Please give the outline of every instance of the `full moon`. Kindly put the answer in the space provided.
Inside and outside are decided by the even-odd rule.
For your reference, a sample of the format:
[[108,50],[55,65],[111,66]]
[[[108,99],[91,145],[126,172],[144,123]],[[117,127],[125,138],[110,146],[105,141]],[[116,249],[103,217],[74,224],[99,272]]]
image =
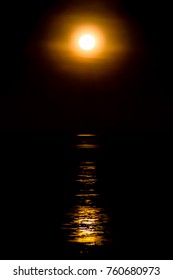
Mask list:
[[94,37],[93,36],[89,34],[84,34],[86,35],[82,35],[79,40],[79,44],[80,48],[86,51],[88,51],[92,50],[95,46],[96,42]]

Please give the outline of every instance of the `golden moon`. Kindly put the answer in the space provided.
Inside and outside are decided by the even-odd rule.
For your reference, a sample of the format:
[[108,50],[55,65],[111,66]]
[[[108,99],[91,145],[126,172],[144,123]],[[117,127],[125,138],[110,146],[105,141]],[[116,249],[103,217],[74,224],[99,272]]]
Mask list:
[[79,44],[80,48],[86,51],[88,51],[92,50],[95,46],[96,42],[94,37],[93,36],[89,34],[84,34],[86,35],[82,35],[79,39]]

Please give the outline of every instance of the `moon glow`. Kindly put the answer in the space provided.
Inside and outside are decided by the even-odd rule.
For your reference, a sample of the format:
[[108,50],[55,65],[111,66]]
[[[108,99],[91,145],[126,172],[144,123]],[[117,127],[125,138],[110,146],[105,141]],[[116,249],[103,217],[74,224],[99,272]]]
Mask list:
[[89,34],[84,34],[86,35],[82,35],[79,39],[79,45],[82,50],[88,51],[92,50],[95,46],[96,42],[94,37],[93,36]]

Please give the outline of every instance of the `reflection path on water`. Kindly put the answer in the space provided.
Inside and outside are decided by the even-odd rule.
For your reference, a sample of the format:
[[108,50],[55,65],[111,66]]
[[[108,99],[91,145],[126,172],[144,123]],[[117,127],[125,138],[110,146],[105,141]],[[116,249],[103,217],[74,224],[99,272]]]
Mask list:
[[104,245],[110,241],[109,235],[109,231],[107,225],[109,221],[108,215],[102,205],[101,201],[100,196],[97,190],[98,189],[98,185],[96,173],[96,165],[95,161],[81,161],[78,168],[77,173],[76,179],[77,191],[75,195],[75,202],[73,206],[67,211],[66,216],[66,220],[62,228],[67,232],[67,242],[86,245],[85,247],[97,245],[98,246]]

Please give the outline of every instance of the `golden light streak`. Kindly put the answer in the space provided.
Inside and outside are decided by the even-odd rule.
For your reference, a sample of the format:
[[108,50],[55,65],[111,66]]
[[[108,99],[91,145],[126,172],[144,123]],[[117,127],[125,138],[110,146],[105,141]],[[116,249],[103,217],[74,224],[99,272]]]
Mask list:
[[80,192],[75,195],[78,197],[78,203],[71,213],[70,212],[71,219],[70,223],[64,224],[64,229],[70,228],[70,230],[68,238],[68,242],[84,244],[88,246],[95,246],[93,245],[101,246],[110,241],[108,237],[108,232],[106,232],[106,225],[109,219],[106,213],[104,213],[103,209],[95,206],[95,197],[100,196],[96,191],[94,186],[97,182],[96,173],[96,165],[94,161],[81,161],[79,168],[79,172],[76,180],[80,185]]
[[76,136],[81,137],[93,137],[97,135],[95,134],[79,134]]
[[[102,245],[107,241],[105,235],[105,223],[107,223],[108,219],[106,215],[107,214],[102,214],[102,209],[98,208],[94,208],[91,206],[79,206],[74,214],[73,223],[74,223],[79,226],[73,229],[73,230],[68,241],[68,242],[72,242],[83,243],[89,246],[98,245]],[[89,200],[88,205],[90,201],[91,203],[91,200]]]
[[94,144],[80,144],[76,145],[76,148],[87,149],[93,149],[98,148],[98,145]]

